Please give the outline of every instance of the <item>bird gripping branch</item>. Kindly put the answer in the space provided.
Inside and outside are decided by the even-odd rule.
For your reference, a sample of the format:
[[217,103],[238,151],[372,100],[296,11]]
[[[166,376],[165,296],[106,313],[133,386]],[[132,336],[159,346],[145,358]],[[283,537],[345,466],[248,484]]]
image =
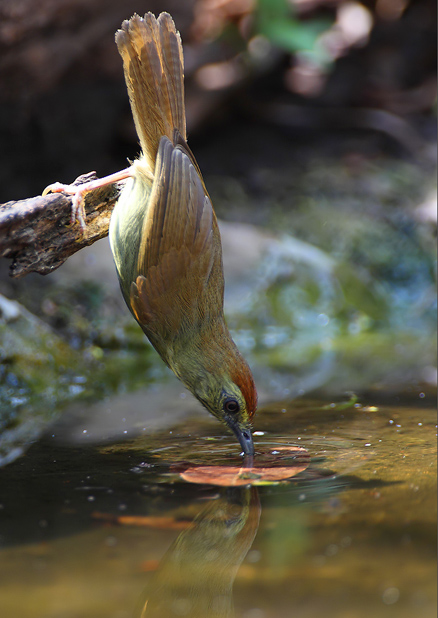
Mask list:
[[82,194],[105,183],[128,178],[112,214],[109,232],[110,242],[123,295],[133,315],[163,360],[194,395],[213,415],[228,426],[237,438],[245,454],[253,455],[251,421],[257,405],[257,395],[251,371],[233,341],[226,325],[223,312],[224,288],[221,241],[216,217],[198,165],[186,141],[183,60],[181,39],[169,14],[161,13],[157,20],[150,12],[142,18],[136,15],[124,22],[116,35],[116,42],[123,61],[125,78],[135,124],[141,147],[141,155],[130,167],[106,178],[73,188],[56,183],[47,189],[74,193],[73,212],[83,226]]

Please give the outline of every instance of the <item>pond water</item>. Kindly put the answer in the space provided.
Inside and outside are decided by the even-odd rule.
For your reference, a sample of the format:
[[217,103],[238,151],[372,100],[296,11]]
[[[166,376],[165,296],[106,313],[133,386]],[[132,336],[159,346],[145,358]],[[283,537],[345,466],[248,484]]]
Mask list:
[[[54,427],[22,456],[2,469],[0,497],[0,617],[7,618],[126,618],[130,617],[295,618],[436,617],[436,524],[435,410],[432,392],[413,392],[400,394],[376,393],[341,403],[306,399],[264,405],[256,417],[256,460],[291,466],[290,478],[276,483],[253,477],[246,485],[229,487],[213,484],[222,474],[220,466],[241,468],[242,461],[235,442],[207,415],[176,420],[174,426],[122,440],[79,444],[71,437],[78,427],[74,419]],[[302,447],[309,456],[284,458],[288,447]],[[217,468],[209,482],[195,473],[201,467]]]

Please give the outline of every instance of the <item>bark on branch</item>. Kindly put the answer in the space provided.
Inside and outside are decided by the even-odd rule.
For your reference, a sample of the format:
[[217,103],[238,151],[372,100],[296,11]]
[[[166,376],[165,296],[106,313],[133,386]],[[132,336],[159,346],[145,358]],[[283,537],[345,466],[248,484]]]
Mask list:
[[[67,258],[86,246],[90,245],[107,235],[112,210],[118,198],[123,183],[116,183],[85,194],[86,230],[82,232],[78,223],[71,225],[70,221],[72,204],[71,197],[63,194],[51,194],[0,204],[0,257],[11,259],[10,276],[17,278],[32,272],[37,272],[41,274],[48,274],[63,264]],[[95,172],[79,176],[73,184],[80,184],[96,178]]]

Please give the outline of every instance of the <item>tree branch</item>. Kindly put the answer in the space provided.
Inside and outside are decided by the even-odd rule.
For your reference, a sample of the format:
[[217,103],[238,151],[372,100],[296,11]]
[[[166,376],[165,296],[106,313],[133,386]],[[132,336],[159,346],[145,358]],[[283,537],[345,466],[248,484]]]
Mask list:
[[[107,235],[112,210],[119,196],[123,183],[116,183],[90,192],[85,195],[86,228],[83,233],[78,224],[70,225],[72,197],[62,194],[53,194],[0,204],[0,257],[12,259],[10,270],[11,277],[21,277],[31,272],[37,272],[41,274],[48,274],[63,264],[66,259],[81,249],[92,244]],[[80,184],[96,178],[95,172],[78,176],[74,184]]]

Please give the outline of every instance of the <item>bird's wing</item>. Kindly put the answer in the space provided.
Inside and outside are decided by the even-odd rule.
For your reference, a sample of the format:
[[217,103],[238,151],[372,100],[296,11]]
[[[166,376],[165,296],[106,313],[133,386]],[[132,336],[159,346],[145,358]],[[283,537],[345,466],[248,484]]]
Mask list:
[[179,338],[201,323],[212,320],[223,311],[223,280],[220,238],[216,220],[211,203],[198,173],[191,161],[189,153],[180,145],[174,146],[167,137],[162,137],[158,150],[154,181],[142,230],[136,276],[131,286],[131,306],[137,319],[151,339],[155,334],[164,340]]

